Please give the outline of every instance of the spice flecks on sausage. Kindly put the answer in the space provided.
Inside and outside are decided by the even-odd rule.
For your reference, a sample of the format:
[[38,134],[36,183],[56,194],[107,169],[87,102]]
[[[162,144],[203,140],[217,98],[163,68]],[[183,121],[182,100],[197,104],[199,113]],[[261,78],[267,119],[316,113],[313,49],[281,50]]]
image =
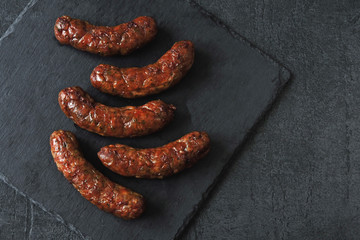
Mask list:
[[133,176],[139,178],[163,178],[174,174],[192,166],[194,164],[208,153],[210,149],[210,139],[207,133],[194,131],[175,141],[158,148],[140,149],[133,148],[125,145],[119,144],[111,145],[103,147],[98,153],[98,156],[102,163],[111,170],[123,176]]
[[96,102],[83,90],[79,87],[70,87],[60,91],[58,99],[60,107],[67,117],[71,119],[80,127],[92,132],[105,136],[120,137],[120,138],[142,136],[153,133],[161,129],[171,121],[174,116],[174,112],[176,108],[172,105],[167,104],[160,100],[151,101],[141,106],[136,107],[132,106],[120,107],[110,107]]
[[91,82],[93,86],[101,91],[109,94],[116,95],[127,98],[135,98],[155,94],[163,91],[176,84],[183,78],[193,65],[194,59],[194,47],[192,41],[181,41],[175,43],[170,50],[165,53],[156,63],[139,68],[135,67],[131,68],[119,68],[111,65],[101,64],[94,69],[90,77]]
[[142,16],[137,18],[130,22],[111,27],[107,26],[95,26],[85,21],[78,19],[74,19],[68,16],[62,16],[56,20],[54,28],[55,36],[60,43],[70,45],[80,50],[103,55],[113,55],[117,54],[126,55],[150,42],[154,38],[157,33],[157,26],[155,21],[152,17]]
[[79,149],[77,140],[74,134],[67,131],[59,130],[52,133],[50,137],[51,152],[58,169],[73,186],[79,191],[81,195],[102,210],[109,212],[119,217],[126,219],[133,219],[139,217],[144,210],[144,201],[143,196],[115,183],[110,180],[97,170],[87,161],[85,159]]

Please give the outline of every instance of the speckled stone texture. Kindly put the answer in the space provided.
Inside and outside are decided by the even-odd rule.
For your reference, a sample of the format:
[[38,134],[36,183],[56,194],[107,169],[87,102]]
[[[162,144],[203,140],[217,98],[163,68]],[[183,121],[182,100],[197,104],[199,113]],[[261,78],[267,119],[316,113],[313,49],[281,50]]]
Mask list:
[[27,4],[30,0],[18,0],[14,1],[8,0],[1,0],[0,3],[0,37],[1,37],[17,17]]
[[360,43],[360,1],[289,1],[285,0],[269,1],[198,0],[197,2],[224,21],[229,26],[288,67],[294,75],[293,79],[263,123],[257,128],[254,136],[247,144],[241,155],[233,162],[223,180],[218,185],[210,198],[182,237],[186,239],[360,239],[360,233],[360,140],[359,128],[360,116]]
[[[241,1],[229,0],[198,0],[197,2],[222,20],[232,28],[291,69],[294,75],[293,79],[264,121],[259,126],[241,154],[235,159],[227,172],[195,219],[186,230],[181,239],[359,239],[360,207],[359,135],[360,95],[359,77],[360,1],[293,1],[245,0]],[[28,201],[15,193],[14,189],[0,182],[0,239],[23,239],[28,232],[26,208]],[[45,221],[33,221],[33,227],[43,230],[37,235],[31,235],[30,239],[47,239],[54,230],[64,239],[77,239],[68,228],[62,228],[62,223],[56,221],[39,208],[33,207],[34,216],[38,214],[44,216]],[[2,34],[28,1],[19,1],[1,0],[0,23]]]

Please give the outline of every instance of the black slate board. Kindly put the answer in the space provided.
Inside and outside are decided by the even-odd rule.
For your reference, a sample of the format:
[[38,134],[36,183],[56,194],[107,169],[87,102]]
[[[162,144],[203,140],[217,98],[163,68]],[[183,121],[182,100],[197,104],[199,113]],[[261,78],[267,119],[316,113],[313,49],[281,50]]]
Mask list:
[[[1,152],[0,171],[6,175],[14,185],[50,210],[58,213],[68,222],[74,225],[85,234],[96,239],[169,239],[173,237],[192,213],[204,194],[246,136],[249,130],[273,101],[277,93],[289,78],[289,72],[246,42],[237,40],[225,28],[220,26],[187,2],[158,0],[154,1],[60,1],[40,0],[26,12],[23,18],[15,27],[15,31],[1,42],[0,72],[1,76],[0,102]],[[78,85],[87,91],[98,101],[111,106],[140,105],[152,99],[160,99],[177,106],[176,119],[161,132],[143,138],[129,139],[120,139],[101,137],[74,126],[72,122],[64,116],[57,104],[57,94],[62,88]],[[51,132],[58,129],[72,130],[78,137],[85,156],[102,172],[111,179],[144,195],[147,200],[147,211],[139,220],[125,221],[103,212],[82,198],[57,170],[50,154],[49,139]],[[155,147],[176,139],[193,130],[203,130],[208,132],[212,139],[212,149],[209,155],[191,169],[165,180],[141,180],[117,176],[102,166],[96,156],[98,149],[105,145],[117,142],[138,147]],[[145,65],[155,61],[177,41],[185,39],[193,40],[196,50],[195,64],[185,79],[173,89],[152,97],[133,100],[127,100],[103,94],[92,88],[89,81],[91,70],[101,62],[124,67]],[[68,46],[60,46],[53,36],[53,25],[57,17],[65,14],[101,25],[113,25],[130,20],[141,15],[153,16],[157,20],[160,30],[155,42],[129,56],[102,57],[78,51]]]

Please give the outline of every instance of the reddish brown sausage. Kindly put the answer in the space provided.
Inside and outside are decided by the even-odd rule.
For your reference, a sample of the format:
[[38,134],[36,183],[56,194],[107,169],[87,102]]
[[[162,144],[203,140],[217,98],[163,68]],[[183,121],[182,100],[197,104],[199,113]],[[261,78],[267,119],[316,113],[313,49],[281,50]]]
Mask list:
[[109,212],[119,217],[126,219],[133,219],[139,217],[144,210],[144,201],[143,196],[128,189],[111,181],[98,171],[88,162],[84,158],[79,149],[78,143],[74,134],[67,131],[60,130],[52,133],[50,137],[51,152],[58,169],[62,172],[66,179],[79,191],[81,195],[102,210]]
[[210,148],[210,140],[208,135],[204,132],[192,132],[173,142],[158,148],[142,149],[137,149],[124,145],[119,144],[106,146],[102,148],[98,153],[98,156],[102,163],[111,170],[123,176],[134,176],[138,178],[163,178],[174,174],[192,166],[194,164],[208,153]]
[[105,136],[122,137],[131,137],[148,135],[161,129],[173,119],[175,108],[173,105],[169,105],[160,100],[153,101],[149,102],[144,105],[136,107],[132,106],[128,106],[119,108],[106,106],[96,102],[84,91],[79,87],[70,87],[62,90],[59,94],[58,100],[62,111],[80,127],[92,132]]
[[153,18],[144,16],[137,18],[130,22],[121,24],[113,27],[103,26],[95,26],[85,21],[77,19],[73,19],[68,16],[62,16],[56,20],[54,28],[55,36],[60,43],[70,45],[80,50],[103,55],[113,55],[118,54],[125,55],[141,47],[153,39],[157,33],[157,28],[155,20]]
[[120,68],[109,65],[101,64],[94,69],[90,77],[93,86],[103,92],[114,95],[118,95],[127,98],[133,98],[145,96],[158,93],[165,90],[179,82],[189,70],[193,64],[194,60],[194,48],[192,42],[188,41],[181,41],[174,44],[172,48],[163,55],[156,63],[140,68],[135,67],[131,68]]

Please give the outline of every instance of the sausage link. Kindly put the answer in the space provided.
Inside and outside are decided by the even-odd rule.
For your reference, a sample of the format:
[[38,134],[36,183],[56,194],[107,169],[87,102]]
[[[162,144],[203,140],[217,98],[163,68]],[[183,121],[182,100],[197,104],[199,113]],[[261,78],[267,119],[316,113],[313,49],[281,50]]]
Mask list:
[[102,210],[109,212],[119,217],[126,219],[133,219],[139,217],[144,210],[144,201],[143,196],[115,183],[110,180],[97,170],[87,161],[85,159],[79,149],[77,140],[74,134],[67,131],[59,130],[52,133],[50,137],[51,152],[58,169],[73,186],[79,191],[82,196]]
[[204,132],[199,132],[195,131],[190,133],[175,141],[158,148],[141,149],[137,149],[124,145],[120,144],[105,146],[98,152],[98,156],[102,163],[111,170],[123,176],[134,176],[138,178],[157,178],[161,179],[174,174],[192,166],[194,164],[208,153],[210,149],[210,140],[208,134]]
[[156,63],[140,68],[135,67],[131,68],[119,68],[114,66],[102,64],[98,65],[93,71],[90,77],[91,82],[93,86],[101,91],[109,94],[116,95],[127,98],[135,98],[155,94],[165,90],[179,82],[186,74],[192,66],[194,61],[194,47],[192,41],[181,41],[174,44],[171,49],[164,54]]
[[149,102],[144,105],[136,107],[132,106],[121,107],[119,108],[106,106],[100,103],[95,102],[86,92],[79,87],[70,87],[60,91],[58,99],[60,107],[67,117],[71,119],[80,127],[92,132],[105,136],[110,136],[122,138],[125,137],[132,137],[148,135],[161,129],[172,120],[174,116],[174,112],[176,108],[172,105],[167,104],[160,100],[152,101]]
[[54,28],[55,36],[60,43],[70,45],[77,49],[106,56],[118,54],[126,55],[150,42],[154,38],[157,33],[157,28],[155,20],[153,18],[145,16],[139,17],[130,22],[121,24],[113,27],[103,26],[95,26],[85,21],[77,19],[73,19],[68,16],[62,16],[56,20]]

